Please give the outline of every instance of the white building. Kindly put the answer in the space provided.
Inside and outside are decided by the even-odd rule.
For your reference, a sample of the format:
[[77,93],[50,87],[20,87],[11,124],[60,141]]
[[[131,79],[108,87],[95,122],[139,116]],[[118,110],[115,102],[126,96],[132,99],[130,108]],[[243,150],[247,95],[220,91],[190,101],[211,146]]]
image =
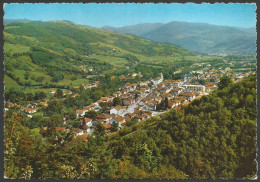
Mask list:
[[160,84],[163,80],[163,75],[161,72],[161,76],[157,78],[151,80],[152,84],[155,85],[156,85]]
[[76,110],[76,112],[77,118],[81,116],[82,118],[85,114],[85,111],[83,110]]
[[200,92],[204,93],[205,91],[205,86],[203,85],[188,85],[186,84],[181,87],[184,87],[186,89],[188,89],[193,92]]
[[113,114],[120,115],[123,111],[122,107],[119,105],[117,105],[117,106],[111,109],[110,111],[110,115]]

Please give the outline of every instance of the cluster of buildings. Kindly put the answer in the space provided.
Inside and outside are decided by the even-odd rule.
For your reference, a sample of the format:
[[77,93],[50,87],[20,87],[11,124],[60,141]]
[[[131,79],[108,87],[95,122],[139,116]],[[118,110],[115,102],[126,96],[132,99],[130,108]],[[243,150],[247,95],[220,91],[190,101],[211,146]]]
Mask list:
[[[207,82],[212,82],[217,83],[219,82],[221,77],[225,75],[229,76],[232,80],[234,82],[239,82],[241,81],[249,75],[251,74],[255,74],[257,72],[252,70],[251,66],[256,66],[256,63],[244,62],[236,62],[232,61],[228,62],[229,61],[224,60],[224,63],[230,65],[230,67],[226,66],[221,67],[217,68],[212,68],[212,64],[203,65],[206,63],[195,63],[190,67],[200,67],[202,68],[195,70],[197,71],[192,71],[184,76],[184,82],[193,82],[197,80],[203,80]],[[235,66],[239,66],[237,64],[241,65],[243,67],[241,68],[231,68]]]
[[85,84],[83,85],[84,89],[89,89],[95,87],[97,87],[100,83],[100,81],[97,81],[89,84]]
[[[182,105],[190,102],[196,98],[209,93],[210,92],[217,89],[216,83],[206,82],[204,86],[198,83],[193,83],[185,82],[182,80],[163,80],[163,75],[161,72],[161,76],[157,78],[141,82],[135,83],[127,83],[123,86],[119,88],[117,92],[116,92],[110,96],[100,98],[98,101],[87,106],[83,106],[81,110],[76,110],[77,118],[80,118],[80,123],[82,127],[87,133],[91,133],[93,129],[96,124],[101,123],[105,126],[107,132],[110,132],[110,129],[113,123],[118,124],[119,129],[124,127],[127,123],[132,120],[139,121],[146,119],[150,117],[164,112],[168,109],[174,108],[180,109]],[[95,111],[99,113],[95,119],[85,117],[85,114],[91,110]],[[158,109],[158,106],[163,102],[168,102],[167,108],[161,109],[163,108]],[[100,113],[100,111],[104,102],[106,103],[106,113]],[[114,98],[120,98],[121,104],[119,105],[114,105]]]
[[32,117],[32,114],[37,112],[40,107],[47,107],[48,105],[48,103],[49,99],[47,98],[43,100],[38,102],[34,102],[26,101],[28,102],[24,105],[21,105],[17,103],[14,103],[10,102],[6,103],[6,106],[4,110],[7,111],[10,109],[8,108],[19,108],[19,110],[25,113],[28,117]]
[[[236,82],[240,81],[250,74],[254,74],[256,71],[233,70],[229,67],[214,69],[209,65],[200,67],[197,71],[193,71],[188,74],[185,74],[184,79],[176,80],[164,80],[162,72],[158,78],[156,78],[136,83],[127,83],[118,89],[118,91],[109,96],[102,97],[97,101],[81,108],[76,111],[76,115],[80,124],[81,128],[74,128],[76,134],[85,138],[94,131],[94,126],[101,122],[106,129],[106,132],[110,134],[113,124],[117,124],[118,128],[120,129],[127,125],[127,123],[133,120],[137,122],[162,113],[171,108],[181,109],[182,105],[187,104],[193,100],[209,93],[217,89],[217,84],[222,76],[226,75],[230,76],[233,81]],[[39,107],[47,107],[49,99],[45,99],[41,101],[27,104],[23,106],[9,102],[6,105],[5,111],[12,107],[19,107],[22,112],[26,113],[28,117],[32,117],[32,114],[37,112]],[[100,82],[96,80],[96,82],[82,86],[86,89],[99,86]],[[92,110],[98,114],[93,119],[87,117],[86,113]],[[71,94],[71,97],[75,97],[79,95],[68,90],[63,92],[63,95]],[[51,90],[48,92],[54,96],[56,91],[55,90]],[[141,76],[140,74],[132,73],[131,77]],[[65,128],[58,128],[57,130],[65,131]],[[121,102],[116,104],[115,103],[115,98]],[[198,83],[199,80],[204,80],[203,84]],[[193,65],[198,67],[202,66],[197,63]],[[162,107],[162,102],[168,108]],[[166,105],[165,102],[169,102]]]

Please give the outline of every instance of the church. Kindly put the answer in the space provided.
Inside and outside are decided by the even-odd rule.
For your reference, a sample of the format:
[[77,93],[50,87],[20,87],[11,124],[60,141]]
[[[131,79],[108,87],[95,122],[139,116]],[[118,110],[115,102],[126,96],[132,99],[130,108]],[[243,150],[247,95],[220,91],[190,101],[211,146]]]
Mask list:
[[151,81],[153,85],[157,85],[161,83],[163,80],[163,75],[164,74],[160,73],[161,76],[151,80]]

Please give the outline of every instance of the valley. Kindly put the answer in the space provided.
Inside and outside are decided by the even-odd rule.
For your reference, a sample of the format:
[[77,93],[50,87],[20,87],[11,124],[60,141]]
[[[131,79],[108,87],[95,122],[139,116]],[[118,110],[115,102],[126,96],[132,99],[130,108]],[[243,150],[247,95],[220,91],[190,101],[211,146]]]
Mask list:
[[[155,34],[160,37],[155,31],[167,25],[161,24],[141,24],[141,36],[112,32],[107,30],[77,24],[67,21],[52,21],[8,20],[5,25],[4,37],[5,93],[4,113],[5,119],[5,174],[8,178],[43,179],[148,179],[207,179],[238,178],[248,179],[254,176],[256,165],[255,161],[256,125],[256,56],[251,45],[242,43],[241,49],[249,48],[237,55],[238,48],[231,46],[238,41],[232,38],[233,44],[215,45],[207,54],[198,50],[190,51],[170,43],[164,43],[141,38],[145,34],[151,38]],[[125,29],[132,34],[136,34],[133,27]],[[185,43],[191,45],[189,36]],[[221,51],[228,48],[231,52]]]

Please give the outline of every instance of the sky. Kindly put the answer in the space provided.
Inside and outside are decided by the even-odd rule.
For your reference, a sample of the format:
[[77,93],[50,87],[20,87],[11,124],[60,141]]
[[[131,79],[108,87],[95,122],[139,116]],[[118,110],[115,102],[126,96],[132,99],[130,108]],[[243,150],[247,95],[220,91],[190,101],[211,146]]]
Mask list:
[[86,25],[94,27],[112,26],[119,27],[144,23],[167,23],[173,21],[196,22],[227,26],[243,27],[244,28],[255,27],[256,23],[256,4],[241,4],[237,3],[223,4],[225,3],[209,4],[205,3],[201,4],[192,4],[194,3],[182,4],[175,3],[171,4],[158,4],[150,3],[144,4],[128,3],[124,4],[110,3],[100,4],[92,3],[86,4],[78,3],[68,4],[70,3],[36,4],[24,3],[26,4],[4,4],[4,10],[5,12],[4,19],[23,19],[47,21],[56,20],[66,20],[71,21],[77,24]]

